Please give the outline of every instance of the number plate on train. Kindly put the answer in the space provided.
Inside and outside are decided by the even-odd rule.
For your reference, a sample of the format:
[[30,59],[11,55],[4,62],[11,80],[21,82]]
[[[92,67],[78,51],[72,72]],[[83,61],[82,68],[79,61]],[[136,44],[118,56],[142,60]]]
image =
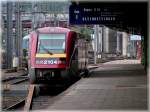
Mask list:
[[36,62],[36,64],[46,64],[50,65],[55,64],[65,64],[66,63],[65,60],[59,59],[38,59],[37,57]]

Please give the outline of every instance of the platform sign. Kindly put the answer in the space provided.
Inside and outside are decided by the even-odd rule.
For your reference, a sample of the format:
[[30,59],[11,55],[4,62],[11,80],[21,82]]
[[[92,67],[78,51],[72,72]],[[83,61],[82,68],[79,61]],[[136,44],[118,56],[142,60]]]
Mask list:
[[74,3],[72,3],[69,8],[69,20],[70,24],[106,24],[104,25],[110,24],[108,25],[115,24],[122,24],[122,22],[124,18],[123,17],[122,18],[123,14],[121,7],[120,8],[119,4],[105,3],[101,3],[97,2],[93,3],[94,2],[90,3],[91,2],[87,3],[82,2],[78,4]]
[[141,35],[130,35],[130,40],[141,40]]

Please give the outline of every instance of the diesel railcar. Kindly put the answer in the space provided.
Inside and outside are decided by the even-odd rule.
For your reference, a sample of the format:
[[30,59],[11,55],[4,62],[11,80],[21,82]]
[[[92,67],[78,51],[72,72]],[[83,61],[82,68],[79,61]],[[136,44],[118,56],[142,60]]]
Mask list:
[[68,81],[71,79],[80,77],[81,73],[85,73],[88,74],[87,63],[88,65],[88,42],[82,34],[78,33],[67,28],[57,27],[43,27],[45,28],[40,28],[35,31],[31,33],[29,40],[29,61],[28,65],[29,69],[29,75],[30,83],[34,84],[37,83],[45,83],[49,82],[54,79],[55,80],[59,80]]

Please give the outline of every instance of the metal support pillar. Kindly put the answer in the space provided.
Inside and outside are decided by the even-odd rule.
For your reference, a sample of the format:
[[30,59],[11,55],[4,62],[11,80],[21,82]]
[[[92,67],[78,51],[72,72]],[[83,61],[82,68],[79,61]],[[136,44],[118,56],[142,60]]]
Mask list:
[[46,19],[44,17],[44,13],[42,13],[41,4],[40,2],[33,1],[32,4],[32,12],[33,10],[32,15],[32,30],[36,30],[36,29],[41,27],[42,25],[43,19]]
[[56,9],[56,6],[57,2],[54,2],[54,25],[55,27],[58,26],[58,22],[57,17],[58,14],[56,13],[58,13]]
[[101,57],[102,59],[102,48],[103,44],[102,46],[103,42],[101,41],[103,41],[102,37],[103,39],[103,29],[102,31],[103,27],[104,26],[100,26],[98,29],[100,30],[98,30],[99,32],[99,36],[98,34],[99,38],[98,36],[99,42],[98,40],[99,44],[98,47],[98,51],[99,55],[98,53],[100,59]]
[[12,48],[13,50],[12,41],[13,43],[12,38],[12,29],[13,27],[12,14],[13,13],[12,10],[13,9],[12,2],[7,2],[7,33],[6,46],[7,46],[6,51],[6,62],[7,68],[11,68],[12,66]]
[[117,45],[116,52],[119,53],[120,51],[120,32],[117,32]]
[[37,16],[36,12],[38,9],[37,5],[33,0],[32,5],[32,12],[33,10],[32,15],[32,30],[35,30],[36,29],[38,25],[37,26],[37,21],[36,16]]
[[124,32],[123,32],[122,45],[122,52],[123,56],[127,57],[125,56],[127,56],[127,51],[128,39],[128,34]]
[[98,25],[95,25],[94,28],[94,64],[98,63],[97,62],[97,44],[98,40],[97,42],[98,38]]
[[19,60],[19,64],[20,68],[22,64],[22,58],[21,60],[22,54],[22,46],[21,48],[22,42],[22,27],[21,18],[20,3],[18,2],[16,2],[15,6],[16,4],[16,35],[15,42],[16,56]]
[[108,27],[104,27],[103,30],[103,58],[106,58],[106,54],[109,53],[109,32],[110,32]]
[[96,25],[96,32],[97,44],[97,56],[99,54],[100,50],[100,37],[99,33],[100,35],[99,30],[99,25]]
[[104,44],[105,46],[104,42],[104,38],[105,34],[104,36],[105,26],[103,26],[102,28],[102,32],[101,45],[101,56],[102,60],[104,56],[103,57],[104,53]]

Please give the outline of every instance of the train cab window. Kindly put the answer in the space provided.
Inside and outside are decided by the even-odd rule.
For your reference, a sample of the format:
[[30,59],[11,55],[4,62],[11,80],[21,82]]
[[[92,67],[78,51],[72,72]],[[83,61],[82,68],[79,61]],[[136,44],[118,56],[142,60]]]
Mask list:
[[66,43],[66,34],[39,34],[38,47],[38,53],[43,53],[56,54],[65,53]]

